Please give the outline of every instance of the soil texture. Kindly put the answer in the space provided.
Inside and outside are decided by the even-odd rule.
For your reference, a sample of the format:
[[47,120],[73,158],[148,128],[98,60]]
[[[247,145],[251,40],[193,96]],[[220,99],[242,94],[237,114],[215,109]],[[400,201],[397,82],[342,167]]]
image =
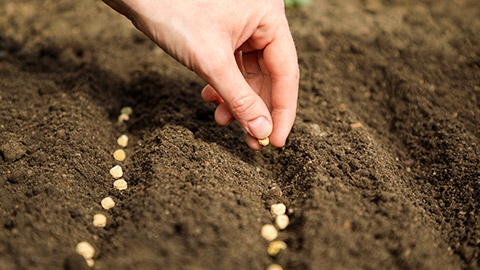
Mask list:
[[[96,248],[94,269],[263,269],[271,263],[278,263],[285,269],[480,269],[480,4],[478,0],[437,1],[383,0],[313,0],[310,6],[288,9],[287,13],[298,52],[301,74],[297,119],[285,147],[277,149],[270,146],[259,152],[249,151],[240,126],[218,127],[213,118],[214,106],[203,102],[199,94],[205,82],[173,60],[132,26],[130,22],[99,1],[45,0],[0,1],[0,269],[88,269],[84,260],[74,252],[77,242],[88,241]],[[267,256],[268,242],[260,236],[261,225],[273,222],[268,206],[277,202],[286,203],[291,223],[278,237],[289,245],[276,257]],[[109,169],[118,164],[123,167],[129,187],[123,191],[114,190]],[[111,156],[118,147],[116,140],[121,134],[128,134],[127,159],[121,163]],[[119,124],[116,119],[122,106],[131,106],[134,112],[129,121]],[[105,228],[94,227],[91,222],[95,213],[105,213],[108,222]],[[117,205],[108,211],[101,208],[100,201],[107,196],[112,196]]]

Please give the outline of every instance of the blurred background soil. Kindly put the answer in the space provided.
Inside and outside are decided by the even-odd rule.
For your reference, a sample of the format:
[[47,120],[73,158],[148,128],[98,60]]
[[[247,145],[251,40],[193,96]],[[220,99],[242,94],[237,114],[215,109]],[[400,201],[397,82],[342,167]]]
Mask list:
[[[73,250],[79,241],[88,241],[96,247],[95,269],[262,269],[274,261],[289,269],[480,269],[480,3],[476,0],[437,1],[379,0],[314,0],[312,5],[287,10],[298,51],[301,75],[297,120],[286,146],[279,150],[271,146],[257,153],[247,148],[242,131],[237,124],[224,128],[216,126],[213,118],[214,106],[201,101],[200,92],[205,82],[174,61],[140,33],[124,18],[99,1],[0,0],[0,269],[86,269],[86,264]],[[268,205],[281,201],[287,205],[291,223],[278,237],[289,245],[274,259],[266,254],[267,243],[259,234],[261,226],[272,221]],[[121,192],[114,189],[108,170],[117,163],[112,157],[117,137],[124,133],[130,136],[126,162],[122,162],[129,188]],[[118,124],[116,119],[122,106],[133,106],[134,113],[128,124]],[[108,218],[107,228],[92,227],[94,213],[105,213]],[[107,195],[112,196],[118,205],[108,211],[101,209],[100,200]]]

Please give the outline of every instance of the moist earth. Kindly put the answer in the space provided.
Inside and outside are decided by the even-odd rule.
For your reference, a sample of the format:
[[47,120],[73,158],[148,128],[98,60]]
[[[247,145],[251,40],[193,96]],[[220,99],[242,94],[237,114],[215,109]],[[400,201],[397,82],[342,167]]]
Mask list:
[[[173,60],[138,31],[124,18],[99,1],[0,1],[0,269],[88,269],[83,258],[75,253],[76,243],[87,240],[96,248],[95,269],[263,269],[273,262],[290,269],[480,269],[480,5],[477,0],[442,1],[374,0],[314,0],[311,5],[286,9],[297,48],[301,74],[297,118],[286,146],[278,150],[270,146],[257,153],[247,148],[244,131],[236,124],[220,128],[213,120],[214,105],[201,102],[200,92],[204,84],[197,76]],[[268,206],[277,202],[286,203],[291,223],[278,237],[289,245],[275,257],[267,256],[267,242],[260,235],[261,225],[273,222]],[[123,167],[129,187],[122,192],[115,189],[108,169],[118,164]],[[118,147],[115,140],[122,134],[128,134],[127,159],[123,162],[115,161],[112,155]],[[105,228],[94,228],[92,220],[95,213],[105,213],[109,222]],[[131,119],[123,124],[116,120],[123,106],[133,107]],[[99,201],[109,195],[117,202],[113,209],[104,211]]]

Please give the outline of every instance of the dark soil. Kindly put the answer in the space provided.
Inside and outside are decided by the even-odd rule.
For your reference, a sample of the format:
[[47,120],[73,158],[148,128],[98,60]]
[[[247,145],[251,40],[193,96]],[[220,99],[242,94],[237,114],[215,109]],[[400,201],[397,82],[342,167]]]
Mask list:
[[[87,266],[74,250],[78,241],[88,241],[96,247],[95,269],[262,269],[273,261],[289,269],[480,269],[480,3],[476,0],[441,1],[373,0],[315,0],[313,6],[288,10],[291,27],[297,45],[302,75],[297,120],[286,146],[280,149],[269,147],[260,152],[250,151],[237,124],[224,128],[216,126],[213,119],[214,106],[201,101],[200,91],[204,83],[188,70],[175,62],[143,36],[126,20],[99,1],[0,1],[0,269],[83,269]],[[278,236],[288,244],[288,248],[273,259],[266,254],[267,242],[260,237],[261,225],[272,221],[268,206],[280,200],[288,206],[291,225]],[[109,168],[118,163],[112,157],[117,137],[125,132],[130,136],[127,159],[123,164],[129,188],[121,193],[113,188]],[[127,105],[134,107],[134,115],[127,124],[117,124],[119,109]],[[107,228],[92,227],[92,216],[98,212],[108,215]],[[108,194],[116,200],[116,207],[108,211],[101,209],[100,200]],[[283,196],[274,196],[279,188]]]

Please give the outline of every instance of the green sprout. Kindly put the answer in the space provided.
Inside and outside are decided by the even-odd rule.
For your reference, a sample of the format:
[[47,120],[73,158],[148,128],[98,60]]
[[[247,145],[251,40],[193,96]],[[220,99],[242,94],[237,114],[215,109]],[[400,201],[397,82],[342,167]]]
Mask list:
[[285,6],[288,7],[292,7],[306,5],[310,4],[312,2],[309,0],[284,0]]

